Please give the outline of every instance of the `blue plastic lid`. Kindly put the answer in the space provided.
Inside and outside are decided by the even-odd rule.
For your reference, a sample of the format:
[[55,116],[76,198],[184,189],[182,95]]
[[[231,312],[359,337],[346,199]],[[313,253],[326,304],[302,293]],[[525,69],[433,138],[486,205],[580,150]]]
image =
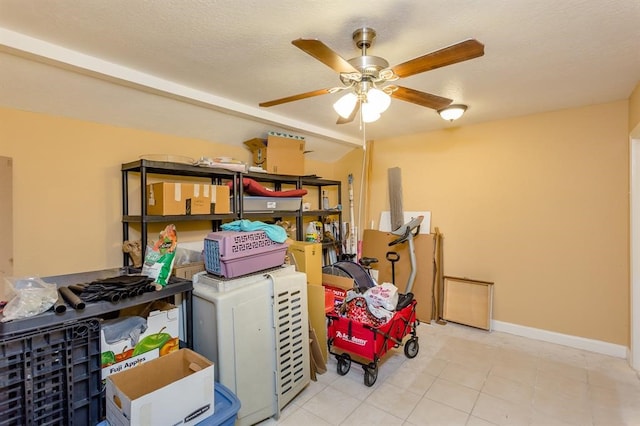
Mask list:
[[[196,424],[196,426],[206,426],[223,425],[230,420],[234,420],[241,406],[240,400],[226,387],[218,382],[214,382],[214,401],[215,405],[214,414],[208,418]],[[235,421],[232,421],[227,424],[233,425]]]

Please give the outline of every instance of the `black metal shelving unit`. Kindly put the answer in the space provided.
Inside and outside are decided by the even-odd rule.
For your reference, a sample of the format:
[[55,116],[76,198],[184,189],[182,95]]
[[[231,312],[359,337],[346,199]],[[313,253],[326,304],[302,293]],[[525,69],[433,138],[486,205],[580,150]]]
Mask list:
[[[195,166],[178,163],[145,160],[135,161],[121,165],[122,181],[122,205],[123,241],[129,240],[129,226],[134,223],[139,224],[141,229],[141,241],[145,243],[148,239],[147,224],[152,223],[166,223],[192,221],[210,221],[213,230],[217,229],[223,220],[234,220],[240,217],[237,210],[232,202],[232,213],[226,214],[191,215],[160,216],[147,214],[146,186],[149,174],[208,178],[212,184],[220,185],[224,181],[234,179],[238,173],[229,170]],[[140,182],[140,207],[141,211],[139,215],[131,215],[129,211],[129,182],[130,174],[138,174]],[[127,265],[129,261],[128,254],[123,252],[123,266]],[[232,199],[239,197],[235,187],[232,192]],[[142,243],[143,256],[147,245]]]
[[[332,180],[320,178],[313,176],[294,176],[276,175],[260,173],[247,173],[242,176],[248,177],[259,182],[267,182],[274,185],[274,190],[282,190],[282,186],[287,184],[299,189],[306,187],[316,187],[318,190],[318,206],[322,206],[322,190],[326,187],[336,187],[338,205],[342,207],[342,182],[337,180]],[[297,240],[304,240],[304,217],[313,217],[322,222],[329,216],[337,216],[339,224],[342,224],[342,209],[317,209],[306,211],[301,210],[294,212],[287,211],[266,213],[243,212],[242,203],[242,197],[239,197],[241,216],[262,217],[295,217],[296,221],[296,228]],[[338,229],[338,244],[342,243],[342,229]]]
[[[234,180],[239,183],[244,176],[258,182],[272,184],[275,190],[282,190],[287,187],[299,189],[306,187],[315,187],[318,191],[318,206],[322,207],[322,192],[324,188],[336,187],[338,206],[342,206],[342,181],[324,179],[314,176],[292,176],[250,172],[246,173],[214,168],[196,166],[185,164],[141,159],[133,162],[122,164],[122,209],[123,241],[129,239],[129,232],[131,224],[139,224],[141,231],[141,241],[147,241],[148,237],[147,227],[148,223],[165,223],[191,221],[210,221],[212,230],[218,230],[222,222],[248,218],[257,220],[270,219],[295,218],[296,228],[296,239],[304,241],[304,217],[312,217],[323,223],[326,217],[337,216],[339,227],[336,242],[323,243],[324,248],[342,243],[342,208],[287,211],[253,212],[245,212],[243,204],[243,185],[233,185],[231,191],[231,213],[226,214],[166,216],[147,215],[146,187],[148,180],[148,174],[205,178],[213,184],[218,185]],[[133,173],[138,177],[140,185],[140,214],[129,214],[129,190],[130,178]],[[128,254],[123,253],[123,265],[127,267],[129,260]],[[144,243],[142,249],[146,248]]]
[[[268,212],[263,212],[245,211],[242,185],[239,185],[240,190],[238,194],[234,199],[241,219],[255,219],[259,220],[266,219],[272,219],[276,220],[286,218],[296,218],[296,224],[300,211],[282,211],[276,210]],[[300,186],[299,177],[290,175],[280,175],[261,173],[239,173],[239,183],[243,177],[250,178],[258,182],[272,184],[274,190],[279,191],[283,190],[287,185],[299,190]],[[298,234],[297,239],[300,239]]]
[[310,186],[318,188],[318,206],[323,206],[322,197],[323,189],[329,187],[336,187],[337,193],[337,204],[340,208],[328,209],[320,209],[301,212],[297,222],[298,240],[304,240],[304,231],[303,227],[304,221],[304,217],[313,217],[322,222],[326,217],[333,216],[338,216],[338,224],[337,237],[335,242],[323,242],[323,251],[336,244],[340,246],[343,238],[342,231],[342,185],[341,181],[324,179],[311,176],[302,176],[300,179],[300,187]]

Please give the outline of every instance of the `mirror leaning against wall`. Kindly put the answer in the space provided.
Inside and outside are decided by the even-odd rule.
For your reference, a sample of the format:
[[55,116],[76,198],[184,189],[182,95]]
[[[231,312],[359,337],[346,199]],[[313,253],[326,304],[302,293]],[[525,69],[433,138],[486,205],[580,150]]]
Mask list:
[[2,244],[0,244],[0,278],[13,275],[13,224],[12,211],[13,207],[12,196],[12,158],[0,156],[0,229],[2,229]]

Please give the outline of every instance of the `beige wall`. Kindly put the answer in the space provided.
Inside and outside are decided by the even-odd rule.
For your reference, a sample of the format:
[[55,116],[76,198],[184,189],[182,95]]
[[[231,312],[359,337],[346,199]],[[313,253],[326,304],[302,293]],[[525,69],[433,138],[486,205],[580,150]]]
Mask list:
[[[362,179],[361,181],[362,170],[364,159],[364,151],[358,148],[351,151],[342,158],[335,166],[336,178],[343,182],[342,189],[342,199],[343,221],[347,223],[350,229],[351,216],[350,213],[349,188],[348,179],[350,173],[353,177],[354,219],[356,226],[359,222],[358,215],[360,211],[359,206],[359,201]],[[360,236],[362,235],[360,231]]]
[[[431,210],[433,229],[437,225],[445,235],[445,274],[495,281],[494,319],[624,345],[628,344],[629,323],[628,254],[628,133],[632,116],[640,123],[638,87],[629,101],[560,111],[401,138],[377,141],[367,150],[373,156],[368,194],[369,215],[361,223],[378,222],[379,212],[388,209],[387,168],[398,166],[402,169],[405,210]],[[14,158],[14,273],[18,275],[52,275],[114,267],[121,265],[121,210],[120,163],[136,160],[142,154],[173,154],[193,157],[227,155],[247,161],[250,155],[245,148],[0,108],[2,127],[0,155]],[[356,149],[334,164],[306,161],[306,173],[343,181],[343,211],[348,221],[347,174],[353,173],[357,215],[363,150]],[[181,225],[179,237],[184,241],[201,238],[203,228]]]
[[[2,128],[0,156],[13,157],[14,253],[14,274],[18,276],[33,275],[46,276],[116,267],[122,265],[121,184],[120,167],[122,163],[134,161],[144,154],[170,154],[198,158],[202,156],[229,156],[246,161],[250,161],[250,152],[244,148],[212,143],[207,141],[178,137],[14,110],[0,109]],[[182,223],[178,224],[179,241],[194,241],[202,238],[209,225],[205,223]],[[333,165],[306,160],[306,171],[328,178],[333,178]],[[160,230],[159,226],[149,228],[150,235]]]
[[381,210],[388,210],[387,168],[399,166],[402,170],[404,210],[428,210],[432,212],[432,230],[436,225],[444,235],[444,274],[495,282],[493,315],[496,320],[628,346],[629,333],[628,186],[628,101],[607,104],[547,113],[406,137],[376,141],[373,150],[370,218],[377,222]]

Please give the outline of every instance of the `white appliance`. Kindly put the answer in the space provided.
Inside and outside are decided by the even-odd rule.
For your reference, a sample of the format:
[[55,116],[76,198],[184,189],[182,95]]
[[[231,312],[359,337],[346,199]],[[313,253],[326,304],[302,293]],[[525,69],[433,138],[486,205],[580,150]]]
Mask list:
[[306,274],[295,271],[293,265],[234,279],[227,279],[204,273],[194,275],[193,303],[194,339],[194,350],[214,362],[216,380],[234,392],[241,404],[236,425],[251,425],[273,416],[278,418],[282,408],[296,396],[310,381]]

